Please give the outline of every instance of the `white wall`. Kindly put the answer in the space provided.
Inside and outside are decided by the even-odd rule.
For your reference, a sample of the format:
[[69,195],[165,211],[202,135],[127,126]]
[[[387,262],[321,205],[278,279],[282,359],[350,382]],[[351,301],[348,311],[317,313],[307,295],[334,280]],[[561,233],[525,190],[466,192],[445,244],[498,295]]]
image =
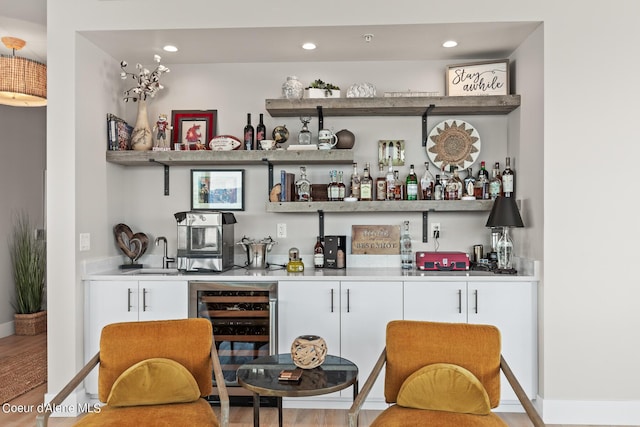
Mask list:
[[[323,2],[323,9],[338,11],[329,23],[325,15],[308,13],[317,3],[276,0],[269,2],[230,2],[212,7],[208,1],[184,1],[179,8],[168,0],[106,2],[79,0],[56,0],[49,9],[49,78],[48,139],[78,145],[87,144],[87,135],[78,133],[77,113],[92,108],[96,116],[105,112],[91,102],[90,93],[76,94],[75,71],[69,64],[85,63],[72,47],[76,44],[75,31],[88,29],[246,27],[269,25],[274,22],[295,25],[351,25],[441,22],[544,21],[544,164],[540,165],[544,180],[543,218],[533,217],[534,225],[544,226],[544,295],[542,300],[544,384],[541,393],[547,423],[639,424],[640,404],[640,371],[636,368],[640,347],[632,332],[640,328],[640,315],[635,306],[640,294],[629,267],[634,265],[638,236],[631,187],[640,147],[635,141],[638,89],[627,76],[640,62],[631,52],[635,51],[640,31],[635,21],[640,11],[638,3],[621,0],[613,0],[578,8],[575,3],[546,0],[515,5],[507,0],[488,0],[479,5],[471,0],[461,0],[455,4],[430,1],[395,1],[392,8],[386,1]],[[100,207],[87,209],[75,192],[76,183],[86,178],[76,164],[67,162],[69,154],[56,151],[49,143],[48,156],[49,176],[57,206],[48,205],[49,253],[55,262],[47,277],[57,296],[50,306],[49,326],[52,345],[49,350],[50,386],[56,391],[82,363],[70,353],[78,353],[81,316],[76,310],[80,284],[76,271],[75,238],[79,216],[95,213]],[[255,96],[255,104],[225,105],[229,109],[258,112],[264,96]],[[104,223],[90,223],[91,231],[105,236],[102,247],[108,247]],[[162,219],[153,226],[169,230],[171,219]],[[596,225],[604,221],[612,227],[600,234]],[[524,109],[519,113],[522,129],[527,127]],[[284,70],[272,79],[280,82],[290,70]],[[173,172],[172,183],[184,179]],[[520,158],[527,155],[520,146]],[[239,126],[230,122],[230,129]]]
[[0,337],[14,334],[13,319],[14,310],[11,303],[15,301],[15,290],[12,274],[8,242],[11,238],[13,221],[20,212],[27,212],[34,227],[44,228],[44,200],[46,125],[46,107],[22,108],[0,105],[0,146],[2,150],[0,157],[0,228]]

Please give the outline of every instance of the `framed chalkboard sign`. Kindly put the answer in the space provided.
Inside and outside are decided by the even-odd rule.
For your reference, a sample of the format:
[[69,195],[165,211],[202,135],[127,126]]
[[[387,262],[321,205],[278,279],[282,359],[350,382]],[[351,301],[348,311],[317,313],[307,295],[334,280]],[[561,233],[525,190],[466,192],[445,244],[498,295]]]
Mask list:
[[447,67],[446,78],[446,95],[450,96],[509,95],[509,60],[505,60],[477,62],[461,64],[451,65]]

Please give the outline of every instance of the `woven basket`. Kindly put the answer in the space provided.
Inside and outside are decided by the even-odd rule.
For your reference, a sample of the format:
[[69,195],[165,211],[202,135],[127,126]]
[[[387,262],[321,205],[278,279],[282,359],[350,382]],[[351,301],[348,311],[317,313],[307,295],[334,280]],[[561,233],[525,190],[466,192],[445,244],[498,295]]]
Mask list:
[[31,336],[47,332],[47,311],[40,311],[40,312],[29,314],[14,314],[15,335],[24,335]]
[[303,369],[312,369],[320,365],[324,362],[327,352],[327,348],[325,340],[321,337],[313,335],[304,335],[296,338],[292,344],[291,349],[291,353],[292,359],[295,365]]

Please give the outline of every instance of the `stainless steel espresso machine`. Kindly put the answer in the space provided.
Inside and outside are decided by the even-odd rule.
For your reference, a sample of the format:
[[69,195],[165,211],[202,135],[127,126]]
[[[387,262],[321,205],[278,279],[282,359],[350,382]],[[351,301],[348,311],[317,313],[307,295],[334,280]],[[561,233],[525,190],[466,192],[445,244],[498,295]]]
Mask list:
[[177,223],[177,266],[178,270],[189,272],[218,272],[230,269],[234,264],[234,224],[237,222],[233,213],[216,211],[189,211],[174,213]]

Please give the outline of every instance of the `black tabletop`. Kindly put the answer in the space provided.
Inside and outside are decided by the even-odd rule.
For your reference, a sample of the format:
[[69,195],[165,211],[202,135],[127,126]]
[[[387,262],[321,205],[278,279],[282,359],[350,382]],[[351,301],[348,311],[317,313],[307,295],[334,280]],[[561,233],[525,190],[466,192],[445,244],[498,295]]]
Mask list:
[[281,354],[257,358],[250,362],[241,366],[237,372],[238,383],[248,389],[261,395],[270,396],[291,397],[320,395],[330,393],[344,389],[356,383],[358,376],[358,368],[353,362],[340,357],[327,355],[322,365],[312,369],[304,369],[300,382],[291,383],[279,381],[278,376],[282,370],[296,369],[290,354]]

